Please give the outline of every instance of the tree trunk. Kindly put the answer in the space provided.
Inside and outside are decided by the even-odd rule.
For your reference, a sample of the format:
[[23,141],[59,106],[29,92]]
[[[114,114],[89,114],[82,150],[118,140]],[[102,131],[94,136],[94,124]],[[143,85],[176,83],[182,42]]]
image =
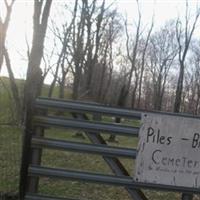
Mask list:
[[73,90],[72,99],[77,100],[79,95],[80,80],[81,78],[81,71],[80,67],[77,67],[77,71],[74,75]]
[[6,49],[4,47],[3,52],[5,59],[6,64],[9,76],[11,86],[11,90],[15,105],[15,106],[17,113],[17,119],[20,123],[21,122],[22,116],[22,109],[20,97],[18,88],[16,84],[15,79],[11,66],[9,55]]
[[102,96],[102,102],[105,102],[106,97],[110,87],[112,81],[113,69],[112,67],[110,70],[108,81],[107,86],[108,87],[106,87],[104,92]]
[[[117,104],[117,106],[122,107],[124,107],[125,106],[128,95],[128,90],[126,85],[125,86],[125,83],[121,89]],[[116,135],[112,134],[111,134],[108,140],[110,142],[117,142],[116,139]],[[115,120],[116,123],[120,123],[121,122],[121,118],[120,117],[116,117]]]
[[197,99],[195,107],[195,111],[194,114],[197,115],[199,110],[200,94],[200,87],[198,84],[197,89]]
[[59,98],[63,99],[65,95],[64,91],[65,89],[65,82],[66,74],[68,73],[64,72],[63,71],[62,78],[60,83],[59,92]]
[[161,110],[162,100],[162,95],[161,86],[162,72],[161,70],[158,76],[158,78],[155,84],[154,91],[155,89],[154,94],[154,109],[159,111]]
[[131,104],[132,109],[135,107],[136,97],[137,86],[137,82],[136,80],[135,85],[132,93],[132,97]]
[[176,94],[174,106],[174,112],[179,113],[180,111],[181,103],[182,93],[183,87],[184,71],[184,64],[182,61],[180,64],[180,69],[178,81],[176,90]]
[[152,18],[152,23],[148,33],[147,38],[145,42],[145,44],[142,55],[142,60],[141,69],[139,82],[138,95],[138,100],[137,107],[140,108],[141,104],[141,97],[142,89],[143,77],[145,65],[145,58],[147,49],[149,42],[149,38],[150,40],[151,33],[153,29],[154,24],[154,20]]
[[89,64],[87,72],[86,81],[86,91],[90,91],[87,93],[91,94],[90,88],[91,86],[92,77],[93,71],[93,61],[92,64],[90,62]]
[[[115,134],[111,134],[109,137],[108,141],[111,142],[117,142],[115,143],[119,142],[116,140],[116,135]],[[115,119],[115,123],[120,123],[121,122],[121,118],[120,117],[116,117]]]
[[[42,76],[42,71],[40,67],[41,60],[43,55],[43,48],[46,32],[48,20],[49,15],[52,2],[52,0],[48,0],[44,1],[35,0],[34,3],[33,27],[33,33],[32,48],[30,54],[28,65],[27,76],[25,84],[24,93],[24,121],[29,130],[25,129],[25,133],[23,139],[23,146],[22,159],[21,163],[22,163],[20,171],[21,172],[20,183],[20,199],[24,199],[25,193],[27,190],[27,182],[31,183],[30,179],[26,180],[26,174],[28,171],[28,163],[26,160],[30,152],[31,134],[34,130],[32,126],[33,115],[35,114],[35,110],[34,106],[36,97],[40,94],[42,86],[43,77]],[[39,182],[39,179],[35,179],[34,186],[36,189]],[[38,158],[38,163],[40,160]]]
[[60,83],[59,90],[59,98],[64,99],[64,87],[63,83]]
[[141,104],[141,97],[142,87],[143,79],[144,69],[144,65],[142,65],[140,76],[139,85],[138,99],[137,107],[140,108]]
[[53,80],[50,86],[48,93],[48,97],[51,98],[52,97],[54,88],[57,80],[58,74],[59,65],[60,61],[59,60],[56,67],[56,71],[54,75]]
[[157,93],[156,99],[154,105],[154,109],[160,111],[161,111],[162,107],[162,97],[160,93]]
[[102,68],[103,66],[103,69],[101,75],[99,86],[97,98],[97,102],[98,100],[100,102],[102,98],[102,93],[103,91],[105,78],[106,68],[105,64],[103,64]]
[[135,72],[135,77],[136,75],[135,79],[135,83],[132,94],[132,98],[131,107],[134,108],[135,107],[136,99],[136,94],[138,86],[138,75],[136,71]]

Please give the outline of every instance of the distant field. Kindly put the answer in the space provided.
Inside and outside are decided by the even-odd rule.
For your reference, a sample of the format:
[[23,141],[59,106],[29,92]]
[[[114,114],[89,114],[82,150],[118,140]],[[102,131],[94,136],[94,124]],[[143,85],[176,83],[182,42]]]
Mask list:
[[[2,77],[0,77],[0,124],[9,124],[14,122],[15,118],[14,114],[15,112],[14,105],[13,107],[13,102],[10,91],[10,87],[8,78]],[[22,82],[18,81],[19,89]]]
[[[16,122],[15,115],[15,108],[11,93],[10,89],[10,85],[9,80],[7,77],[0,77],[0,124],[12,124]],[[17,79],[16,82],[17,85],[21,96],[21,98],[23,98],[24,82],[24,80]],[[44,85],[42,91],[42,96],[47,96],[48,94],[49,89],[49,85]],[[57,85],[54,89],[52,96],[53,97],[58,98],[59,94],[59,88]],[[69,90],[65,91],[65,98],[70,98],[71,94],[71,91],[68,89]]]

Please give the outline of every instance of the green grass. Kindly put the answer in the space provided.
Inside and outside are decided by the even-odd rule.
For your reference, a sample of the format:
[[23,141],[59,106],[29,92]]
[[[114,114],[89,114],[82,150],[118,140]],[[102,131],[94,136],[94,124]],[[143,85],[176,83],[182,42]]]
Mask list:
[[[49,86],[50,85],[44,85],[42,89],[42,96],[47,97],[48,96]],[[57,98],[58,98],[59,94],[59,88],[60,87],[56,86],[53,91],[52,97]],[[65,92],[64,98],[71,98],[71,94],[72,95],[70,90],[69,89],[65,89],[64,93]]]
[[[63,197],[74,197],[91,200],[95,199],[96,200],[130,200],[129,194],[121,187],[116,187],[104,185],[74,181],[64,181],[47,178],[40,179],[39,192],[43,194],[56,195]],[[0,175],[1,179],[0,184],[0,192],[16,192],[18,188],[19,176],[20,148],[21,150],[21,131],[17,128],[1,127],[0,132],[0,170]],[[44,150],[43,153],[42,165],[52,167],[57,167],[65,169],[80,170],[88,171],[106,174],[113,174],[100,156],[62,151],[50,150]],[[89,143],[87,139],[74,138],[74,132],[58,129],[50,129],[46,131],[45,137],[69,140],[69,141],[84,142]],[[176,193],[168,193],[145,190],[145,194],[149,197],[150,200],[173,200],[180,199],[180,195]],[[127,146],[135,146],[137,142],[134,138],[132,139],[124,137],[117,137],[119,144],[114,145]],[[128,159],[120,159],[130,173],[133,174],[134,162]],[[104,134],[103,136],[106,140],[109,136]]]
[[[15,106],[14,101],[12,98],[11,92],[10,89],[10,82],[8,77],[1,77],[0,75],[0,124],[12,124],[17,122],[15,114],[16,114],[15,110]],[[19,93],[21,97],[21,99],[23,99],[22,95],[24,90],[24,80],[20,79],[16,79],[16,83],[18,87]],[[48,96],[49,86],[50,85],[44,85],[42,89],[42,93],[41,96]],[[53,91],[52,97],[58,98],[59,94],[59,87],[56,86]],[[65,97],[63,98],[71,98],[71,90],[67,89],[66,91],[65,89]]]
[[[85,197],[85,199],[90,199],[103,200],[101,199],[110,200],[130,200],[129,193],[121,187],[116,187],[98,184],[78,182],[76,181],[63,181],[46,178],[42,178],[40,182],[40,193],[46,193],[57,196],[68,197],[74,197],[76,198]],[[113,174],[109,168],[101,157],[101,156],[86,154],[68,152],[62,151],[48,150],[44,150],[42,164],[49,167],[55,167],[64,169],[79,170],[88,171],[96,173],[109,174]],[[85,140],[74,138],[74,132],[72,131],[70,132],[65,130],[51,129],[44,135],[50,138],[62,139],[79,142],[83,142],[87,143],[89,142],[86,138]],[[163,199],[169,200],[174,199],[178,199],[179,194],[148,191],[144,191],[150,199],[158,200]],[[120,136],[122,137],[117,137],[119,143],[109,143],[109,145],[120,146],[132,147],[136,147],[138,141],[134,138],[129,138]],[[133,175],[134,167],[134,161],[130,159],[119,159],[124,165],[131,175]],[[106,141],[108,139],[109,135],[105,134],[103,136]]]
[[9,122],[13,121],[13,103],[11,98],[10,97],[9,82],[7,78],[4,78],[0,77],[1,78],[0,83],[0,123],[11,123]]
[[20,160],[21,150],[21,133],[20,129],[14,127],[4,126],[0,126],[0,193],[11,192],[15,193],[18,191],[19,173]]
[[[96,200],[130,200],[129,194],[121,187],[116,187],[98,184],[89,183],[74,181],[68,181],[56,180],[48,178],[40,178],[39,191],[42,194],[46,194],[64,197],[71,197],[91,200],[95,199]],[[20,157],[21,153],[21,129],[10,127],[0,127],[0,180],[0,192],[17,192],[18,190]],[[42,166],[55,167],[64,169],[81,170],[106,174],[112,174],[112,172],[100,156],[87,154],[75,153],[71,152],[45,149],[43,152]],[[44,137],[62,139],[70,141],[90,143],[87,139],[74,138],[74,131],[59,129],[52,129],[47,130]],[[175,193],[145,190],[144,192],[148,196],[150,200],[176,200],[180,199],[180,194]],[[119,143],[116,144],[110,143],[110,145],[132,147],[137,145],[137,140],[133,138],[117,137]],[[134,161],[127,159],[120,159],[130,174],[133,174],[134,166]],[[103,137],[107,140],[109,135],[104,134]]]

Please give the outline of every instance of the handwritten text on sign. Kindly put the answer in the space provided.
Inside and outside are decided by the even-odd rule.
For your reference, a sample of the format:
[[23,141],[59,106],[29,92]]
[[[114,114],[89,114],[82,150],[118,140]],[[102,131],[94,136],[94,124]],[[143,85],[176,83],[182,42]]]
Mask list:
[[150,114],[143,114],[142,119],[142,124],[139,135],[140,139],[139,140],[138,153],[136,161],[136,165],[135,180],[140,182],[153,183],[175,186],[183,186],[187,187],[200,188],[200,119],[172,116],[168,115]]

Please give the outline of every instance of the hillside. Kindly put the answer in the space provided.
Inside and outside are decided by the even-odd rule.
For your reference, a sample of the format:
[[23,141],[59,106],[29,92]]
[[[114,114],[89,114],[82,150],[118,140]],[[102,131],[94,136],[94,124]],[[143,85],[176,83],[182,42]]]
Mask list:
[[[15,122],[15,109],[13,100],[12,95],[10,89],[10,82],[8,77],[0,77],[0,124],[11,124]],[[21,99],[23,98],[24,82],[24,80],[22,79],[16,79],[16,82],[20,93]],[[51,87],[47,84],[44,84],[43,87],[41,96],[48,96],[49,87]],[[59,87],[57,86],[55,86],[52,97],[56,97],[55,98],[59,96]],[[71,98],[71,91],[70,89],[66,89],[65,94],[65,98]]]
[[[5,77],[0,77],[0,124],[9,124],[14,122],[15,120],[15,111],[14,104],[11,93],[10,89],[10,85],[9,78]],[[16,79],[16,82],[18,86],[20,93],[21,95],[22,93],[24,82],[24,80],[18,79]]]

